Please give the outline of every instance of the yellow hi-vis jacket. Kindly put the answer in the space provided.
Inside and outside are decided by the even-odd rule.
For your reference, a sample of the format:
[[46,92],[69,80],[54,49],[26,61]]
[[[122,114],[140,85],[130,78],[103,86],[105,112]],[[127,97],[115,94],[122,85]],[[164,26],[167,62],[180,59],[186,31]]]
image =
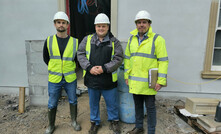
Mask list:
[[64,76],[65,80],[69,83],[77,79],[75,71],[76,67],[76,64],[74,60],[78,47],[78,39],[76,39],[72,37],[70,37],[66,47],[63,54],[63,58],[61,59],[59,48],[57,41],[56,35],[52,35],[54,36],[49,36],[47,39],[47,46],[50,58],[50,60],[48,64],[49,80],[49,82],[55,83],[59,83],[62,79],[62,76]]
[[[89,61],[90,58],[91,44],[91,39],[93,35],[92,33],[90,36],[89,34],[87,38],[86,49],[86,56]],[[117,81],[117,71],[113,71],[115,72],[112,72],[112,81],[115,82]],[[112,54],[111,59],[113,59],[114,53],[114,42],[112,42]],[[86,72],[86,70],[83,70],[83,78],[85,76]]]
[[158,68],[158,78],[157,83],[161,85],[166,85],[167,72],[168,66],[168,57],[166,49],[165,40],[160,36],[159,35],[152,32],[152,28],[150,27],[147,34],[148,38],[143,40],[141,44],[139,45],[138,41],[138,37],[135,35],[139,34],[137,29],[131,31],[132,36],[128,39],[128,43],[125,52],[124,67],[125,71],[124,76],[125,79],[128,79],[129,88],[129,92],[134,94],[147,95],[156,95],[157,93],[154,89],[150,88],[149,89],[148,74],[149,69],[154,68]]

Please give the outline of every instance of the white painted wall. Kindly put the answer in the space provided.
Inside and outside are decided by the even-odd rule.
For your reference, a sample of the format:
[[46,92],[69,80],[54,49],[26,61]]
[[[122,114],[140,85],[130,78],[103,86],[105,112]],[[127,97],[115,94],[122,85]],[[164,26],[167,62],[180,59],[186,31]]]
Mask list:
[[0,30],[1,28],[0,37],[1,42],[0,47],[0,87],[0,92],[6,92],[2,90],[6,90],[8,89],[3,87],[28,87],[27,68],[27,64],[25,46],[25,40],[45,40],[47,36],[54,34],[56,32],[53,25],[53,15],[57,12],[58,8],[57,0],[0,0],[0,17],[1,15],[0,24]]
[[[203,68],[205,54],[208,29],[209,19],[211,0],[118,0],[118,39],[122,41],[126,41],[131,35],[128,33],[137,27],[135,27],[134,18],[138,11],[143,10],[147,10],[151,14],[152,18],[152,25],[153,31],[159,34],[165,38],[166,42],[169,59],[169,65],[168,76],[173,78],[179,81],[190,83],[200,83],[207,82],[212,79],[201,79],[201,72]],[[208,92],[212,96],[217,97],[218,95],[221,99],[221,89],[220,91],[221,84],[220,80],[208,84],[200,85],[186,85],[170,79],[168,79],[168,87],[162,89],[160,94],[163,95],[167,94],[179,96],[183,96],[192,94],[191,96],[198,97],[199,93],[200,93],[202,97],[207,96]]]

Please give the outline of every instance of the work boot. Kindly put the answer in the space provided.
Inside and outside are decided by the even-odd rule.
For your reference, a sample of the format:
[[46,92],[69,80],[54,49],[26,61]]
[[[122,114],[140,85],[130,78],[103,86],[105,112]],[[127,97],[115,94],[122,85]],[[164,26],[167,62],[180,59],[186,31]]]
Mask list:
[[45,134],[52,134],[54,132],[55,128],[55,122],[56,116],[57,106],[56,108],[50,109],[48,109],[48,113],[49,125],[45,132]]
[[142,128],[135,128],[137,127],[133,128],[132,130],[127,132],[126,134],[143,134],[144,133],[144,129]]
[[109,129],[114,131],[114,134],[120,134],[121,133],[119,123],[119,121],[111,121],[110,124]]
[[81,126],[77,123],[77,105],[74,105],[70,104],[70,108],[71,120],[71,127],[72,125],[75,131],[80,131],[81,130]]
[[98,128],[99,130],[100,125],[96,125],[95,122],[91,122],[91,127],[89,131],[88,130],[88,134],[97,134]]

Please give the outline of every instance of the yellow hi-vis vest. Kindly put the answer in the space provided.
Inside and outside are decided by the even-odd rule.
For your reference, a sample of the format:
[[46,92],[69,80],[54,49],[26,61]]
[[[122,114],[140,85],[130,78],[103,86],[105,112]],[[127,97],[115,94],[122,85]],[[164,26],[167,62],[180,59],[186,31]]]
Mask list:
[[129,92],[134,94],[149,95],[154,95],[158,93],[154,90],[155,89],[149,88],[149,82],[148,77],[149,73],[149,69],[156,68],[158,68],[158,78],[157,83],[162,85],[166,85],[167,74],[168,64],[168,57],[166,49],[165,40],[160,36],[152,32],[152,28],[150,27],[147,34],[148,38],[143,40],[139,46],[137,35],[138,34],[138,30],[136,29],[131,32],[132,36],[128,39],[128,43],[125,51],[124,66],[125,71],[124,78],[128,79],[129,87]]
[[61,59],[59,48],[57,41],[56,35],[52,35],[54,36],[49,36],[47,39],[47,46],[50,58],[50,60],[48,64],[49,82],[55,83],[59,83],[62,79],[62,74],[67,82],[70,83],[77,79],[75,71],[76,67],[76,64],[74,60],[78,47],[78,39],[76,39],[72,37],[70,37],[66,47],[63,54],[63,58]]
[[[92,33],[90,36],[89,34],[87,38],[86,49],[86,56],[89,61],[90,56],[91,46],[91,39],[93,35]],[[113,71],[115,72],[112,72],[112,81],[115,82],[117,81],[117,71]],[[113,59],[114,53],[114,42],[112,42],[112,55],[111,59]],[[83,70],[83,78],[85,76],[86,72],[86,70]]]

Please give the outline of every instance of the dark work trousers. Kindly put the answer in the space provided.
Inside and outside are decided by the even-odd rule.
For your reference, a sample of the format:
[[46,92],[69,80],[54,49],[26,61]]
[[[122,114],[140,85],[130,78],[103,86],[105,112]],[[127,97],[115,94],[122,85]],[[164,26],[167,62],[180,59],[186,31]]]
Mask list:
[[143,128],[144,111],[144,103],[145,101],[145,105],[147,110],[147,122],[148,134],[155,134],[156,120],[156,112],[155,99],[155,95],[139,95],[133,94],[133,97],[135,105],[135,114],[136,122],[135,120],[136,126],[136,128]]

